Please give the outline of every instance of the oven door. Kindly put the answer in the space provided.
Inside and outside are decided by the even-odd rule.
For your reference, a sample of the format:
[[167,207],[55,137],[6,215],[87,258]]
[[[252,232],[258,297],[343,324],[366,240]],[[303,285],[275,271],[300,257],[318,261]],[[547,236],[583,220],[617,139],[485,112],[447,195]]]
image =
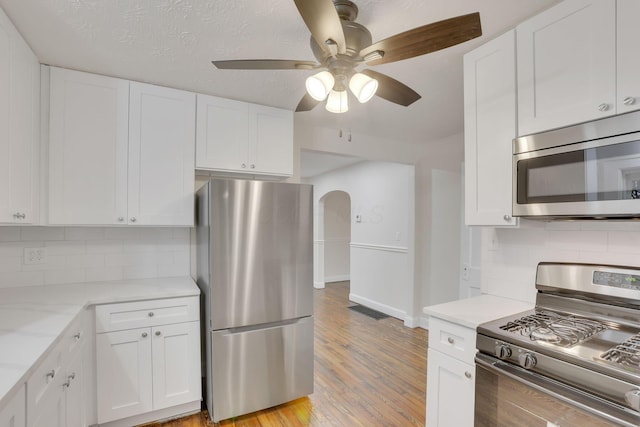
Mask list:
[[580,217],[634,217],[640,215],[640,133],[636,133],[515,154],[513,164],[514,183],[513,190],[513,216],[533,216],[552,217],[557,216]]
[[640,413],[636,413],[566,385],[484,354],[478,353],[476,359],[475,427],[504,427],[508,426],[531,427],[573,426],[577,427],[636,426],[640,425]]

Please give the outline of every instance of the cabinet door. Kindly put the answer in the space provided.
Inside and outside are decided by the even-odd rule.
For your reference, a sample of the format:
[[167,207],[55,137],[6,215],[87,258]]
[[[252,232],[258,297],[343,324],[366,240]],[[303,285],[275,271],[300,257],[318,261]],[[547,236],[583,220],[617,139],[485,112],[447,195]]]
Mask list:
[[249,166],[250,172],[287,176],[291,176],[293,172],[293,112],[275,108],[257,105],[250,105],[249,116],[251,121],[249,125]]
[[49,220],[51,224],[122,224],[127,216],[127,157],[129,81],[55,68],[51,68],[50,81],[50,130],[49,153]]
[[26,408],[25,401],[26,403],[25,389],[24,384],[10,399],[8,404],[0,412],[0,427],[26,427]]
[[239,171],[246,172],[248,166],[249,114],[249,108],[247,103],[198,94],[197,99],[197,127],[196,150],[196,168],[206,170]]
[[153,362],[153,406],[155,410],[190,402],[201,400],[201,379],[200,326],[199,322],[182,323],[155,327],[151,330],[153,334],[152,346]]
[[84,370],[82,353],[78,352],[65,370],[66,378],[64,385],[65,389],[65,399],[66,427],[84,427],[86,424],[85,408],[84,406],[85,400],[84,396],[85,392],[83,387],[84,375]]
[[640,17],[640,2],[636,0],[617,0],[617,91],[617,112],[622,113],[634,110],[640,109],[640,80],[638,77],[638,71],[640,68],[640,50],[636,44],[640,38],[640,27],[637,23],[638,17]]
[[516,81],[515,58],[515,31],[510,31],[478,48],[464,56],[465,142],[465,221],[467,225],[515,226],[518,222],[511,217],[512,209],[512,140],[516,135]]
[[567,0],[519,25],[517,30],[518,114],[519,134],[523,135],[615,114],[616,55],[615,0]]
[[128,220],[130,224],[153,225],[177,225],[192,226],[194,221],[194,189],[195,113],[196,103],[195,94],[188,92],[135,82],[130,82],[130,93],[128,209]]
[[428,349],[427,381],[427,392],[426,425],[430,427],[445,427],[449,426],[470,427],[474,426],[474,405],[475,367],[443,354],[436,350]]
[[34,416],[29,419],[28,426],[31,427],[67,427],[66,419],[65,393],[60,381],[56,386],[56,387],[47,398],[46,402],[35,412],[29,412]]
[[34,175],[37,163],[36,144],[39,136],[39,64],[36,57],[0,8],[0,223],[34,223],[35,219],[33,204],[36,182]]
[[97,410],[98,424],[152,411],[152,383],[151,330],[146,328],[97,334],[96,339],[97,374]]

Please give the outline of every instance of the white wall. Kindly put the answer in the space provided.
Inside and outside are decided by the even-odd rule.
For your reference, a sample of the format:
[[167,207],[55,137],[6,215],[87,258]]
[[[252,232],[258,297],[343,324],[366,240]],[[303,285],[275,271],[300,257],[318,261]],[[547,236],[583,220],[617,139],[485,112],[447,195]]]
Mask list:
[[482,235],[482,268],[481,279],[483,292],[534,303],[535,297],[535,276],[537,263],[544,261],[599,263],[640,267],[640,223],[630,221],[612,222],[601,221],[555,222],[542,222],[522,220],[520,229],[502,229],[484,228]]
[[[115,280],[180,276],[189,275],[190,257],[189,253],[190,247],[189,228],[141,228],[57,227],[0,227],[0,287],[26,286]],[[45,246],[47,254],[47,263],[36,265],[26,265],[23,258],[24,248],[36,248]]]
[[[324,195],[332,191],[339,190],[348,193],[351,199],[351,259],[350,272],[351,288],[350,299],[406,321],[414,316],[412,296],[413,291],[414,205],[414,166],[396,163],[378,162],[364,162],[321,175],[308,181],[314,185],[314,212],[322,212],[319,206]],[[323,233],[320,224],[325,224],[321,217],[314,220],[314,240],[319,241]],[[355,222],[356,215],[361,216],[361,222]]]
[[350,197],[346,192],[336,191],[327,194],[324,198],[324,211],[323,215],[324,225],[324,283],[350,280],[350,252],[351,230],[351,208]]

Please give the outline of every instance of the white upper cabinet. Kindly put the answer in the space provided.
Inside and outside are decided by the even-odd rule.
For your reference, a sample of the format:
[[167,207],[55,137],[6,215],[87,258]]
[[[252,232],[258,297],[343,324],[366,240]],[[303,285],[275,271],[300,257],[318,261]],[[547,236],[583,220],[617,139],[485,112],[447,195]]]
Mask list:
[[640,50],[637,43],[640,39],[640,25],[637,24],[640,17],[640,1],[636,0],[617,0],[617,112],[622,113],[634,110],[640,109],[640,79],[638,73],[640,69]]
[[39,127],[40,66],[37,58],[1,9],[0,10],[0,223],[32,224],[36,221],[34,209],[34,201],[37,196],[38,151]]
[[199,94],[197,105],[196,169],[227,173],[234,172],[254,175],[291,176],[293,172],[293,112],[285,110],[251,104]]
[[465,221],[467,225],[508,226],[517,226],[517,220],[511,217],[512,207],[512,166],[512,140],[516,135],[516,81],[515,58],[515,31],[512,30],[472,51],[464,56],[465,144]]
[[129,82],[125,80],[51,67],[50,72],[49,188],[49,223],[54,224],[123,224],[127,214],[127,169]]
[[49,200],[49,223],[64,225],[193,225],[193,219],[195,104],[195,94],[161,87],[63,69],[51,68],[50,83]]
[[526,21],[517,27],[518,119],[518,134],[523,135],[595,119],[615,114],[616,106],[616,0],[567,0]]
[[128,175],[128,210],[129,222],[147,225],[193,225],[194,217],[194,198],[195,113],[196,101],[194,93],[146,84],[130,82],[129,140]]

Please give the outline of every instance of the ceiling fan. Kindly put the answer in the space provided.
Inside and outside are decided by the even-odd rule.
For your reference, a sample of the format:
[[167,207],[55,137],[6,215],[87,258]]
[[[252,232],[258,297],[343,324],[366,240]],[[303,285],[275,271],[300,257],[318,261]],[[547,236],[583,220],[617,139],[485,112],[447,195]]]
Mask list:
[[408,86],[384,74],[368,69],[358,72],[355,68],[362,64],[373,65],[389,63],[418,56],[439,50],[479,37],[482,33],[479,12],[464,15],[421,26],[374,43],[368,29],[355,21],[358,13],[358,7],[350,0],[294,0],[298,10],[311,33],[311,49],[318,62],[299,60],[265,59],[211,61],[218,69],[269,70],[318,69],[323,71],[309,77],[306,82],[307,92],[297,106],[296,111],[309,111],[327,97],[326,109],[331,112],[342,113],[348,110],[347,86],[360,102],[366,102],[374,95],[403,106],[408,106],[422,97]]

